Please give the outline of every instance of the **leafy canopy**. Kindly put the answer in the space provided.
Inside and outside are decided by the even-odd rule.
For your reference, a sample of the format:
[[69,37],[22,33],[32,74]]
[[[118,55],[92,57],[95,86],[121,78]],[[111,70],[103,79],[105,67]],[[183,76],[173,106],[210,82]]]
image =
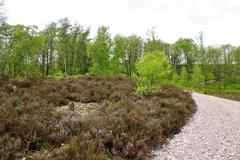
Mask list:
[[111,44],[112,44],[110,35],[108,31],[108,27],[102,26],[100,27],[99,27],[96,38],[94,42],[91,47],[92,57],[92,66],[90,69],[90,73],[96,75],[102,75],[100,74],[106,75],[110,74],[109,66],[110,64],[110,57],[109,52],[110,54]]
[[184,86],[191,84],[190,83],[190,76],[188,72],[187,71],[186,67],[183,67],[182,71],[181,69],[180,83]]
[[156,91],[160,89],[160,86],[166,82],[170,75],[171,71],[171,66],[169,62],[167,60],[163,52],[149,52],[151,53],[146,53],[143,58],[140,59],[136,65],[137,73],[138,75],[136,76],[138,85],[136,91],[140,94],[148,94]]
[[204,79],[204,75],[203,74],[200,66],[199,65],[195,65],[193,69],[192,79],[193,85],[197,87],[197,86],[201,85],[202,82],[203,84]]

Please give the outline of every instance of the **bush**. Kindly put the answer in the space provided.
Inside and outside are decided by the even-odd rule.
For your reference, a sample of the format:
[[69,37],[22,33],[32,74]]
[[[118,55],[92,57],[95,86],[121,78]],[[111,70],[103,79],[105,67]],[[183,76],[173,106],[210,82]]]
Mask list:
[[[144,96],[140,96],[135,94],[136,83],[131,79],[119,77],[89,77],[77,78],[49,79],[44,81],[40,79],[33,79],[26,85],[21,81],[7,81],[0,88],[0,143],[5,145],[0,146],[0,159],[20,159],[24,156],[31,159],[89,159],[144,159],[152,148],[157,146],[163,144],[166,138],[178,132],[195,110],[195,105],[190,94],[185,92],[181,89],[173,86],[163,86],[160,92]],[[84,118],[78,114],[79,110],[77,105],[70,111],[62,112],[58,112],[56,108],[67,104],[71,106],[73,102],[87,103],[92,102],[97,102],[97,108],[88,112],[89,115]],[[15,90],[5,89],[16,85]]]
[[169,63],[164,55],[165,54],[161,52],[158,52],[154,53],[146,53],[142,59],[136,64],[137,72],[138,74],[136,79],[138,84],[136,91],[140,94],[147,94],[151,93],[156,92],[160,89],[160,87],[169,77],[171,70],[170,64]]

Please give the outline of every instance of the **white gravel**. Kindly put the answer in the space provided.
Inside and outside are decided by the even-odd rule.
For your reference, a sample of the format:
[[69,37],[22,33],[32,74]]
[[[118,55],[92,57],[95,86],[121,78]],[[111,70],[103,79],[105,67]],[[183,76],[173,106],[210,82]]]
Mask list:
[[154,160],[240,160],[240,102],[228,100],[211,96],[195,93],[192,94],[192,95],[198,107],[197,111],[193,117],[186,126],[182,129],[180,133],[176,135],[161,149],[152,153],[155,155]]

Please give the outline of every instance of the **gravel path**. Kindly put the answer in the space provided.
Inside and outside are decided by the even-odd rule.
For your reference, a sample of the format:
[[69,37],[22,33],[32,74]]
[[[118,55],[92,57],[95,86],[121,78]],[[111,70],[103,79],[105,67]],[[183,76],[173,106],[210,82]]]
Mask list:
[[169,141],[169,143],[159,150],[153,152],[153,155],[156,155],[154,160],[240,160],[240,102],[228,100],[211,96],[195,93],[193,93],[193,97],[196,102],[198,109],[193,117],[185,127],[183,127],[182,131]]

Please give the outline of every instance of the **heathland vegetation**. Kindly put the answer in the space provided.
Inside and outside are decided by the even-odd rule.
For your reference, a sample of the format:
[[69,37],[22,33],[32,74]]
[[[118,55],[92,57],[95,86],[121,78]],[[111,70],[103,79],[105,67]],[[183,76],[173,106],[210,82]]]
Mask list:
[[195,103],[192,99],[190,94],[183,91],[182,89],[167,85],[163,86],[161,90],[156,93],[145,96],[135,94],[136,83],[132,79],[119,77],[98,77],[86,76],[84,77],[75,77],[58,79],[54,78],[46,80],[39,78],[30,78],[23,80],[1,81],[0,86],[0,159],[20,159],[24,157],[28,159],[55,159],[70,160],[74,159],[87,160],[116,159],[144,159],[152,148],[164,143],[166,139],[179,132],[189,118],[196,111]]
[[[121,35],[111,36],[108,27],[104,26],[99,27],[96,36],[91,39],[89,35],[90,33],[90,28],[85,28],[78,24],[71,24],[67,18],[51,23],[44,29],[40,31],[36,26],[10,25],[4,22],[0,27],[0,40],[1,44],[0,63],[0,74],[2,77],[15,78],[21,78],[31,76],[38,76],[45,77],[49,76],[80,75],[120,75],[140,79],[140,84],[144,78],[157,78],[157,81],[166,82],[211,93],[222,92],[238,92],[240,85],[240,47],[236,47],[229,44],[218,46],[204,46],[204,37],[202,32],[199,33],[197,44],[193,39],[187,38],[181,38],[172,45],[156,38],[153,30],[151,30],[148,39],[144,39],[136,35],[125,36]],[[165,64],[158,66],[159,61]],[[151,86],[151,82],[144,82]],[[139,74],[138,69],[144,73]],[[139,77],[143,74],[144,77]]]
[[6,24],[3,14],[0,19],[0,151],[0,159],[56,159],[88,159],[92,160],[111,159],[144,159],[152,148],[164,143],[166,139],[179,131],[195,111],[196,107],[190,93],[184,91],[181,87],[213,94],[217,93],[221,96],[227,96],[234,99],[239,99],[240,79],[240,47],[228,45],[204,47],[204,37],[202,32],[199,33],[197,44],[192,38],[181,38],[172,45],[156,38],[154,30],[149,30],[149,39],[144,39],[136,35],[125,36],[120,34],[113,37],[109,32],[109,28],[105,26],[100,26],[95,37],[90,39],[90,28],[86,28],[78,24],[71,24],[67,18],[54,22],[49,23],[42,31],[36,26],[14,25]]

